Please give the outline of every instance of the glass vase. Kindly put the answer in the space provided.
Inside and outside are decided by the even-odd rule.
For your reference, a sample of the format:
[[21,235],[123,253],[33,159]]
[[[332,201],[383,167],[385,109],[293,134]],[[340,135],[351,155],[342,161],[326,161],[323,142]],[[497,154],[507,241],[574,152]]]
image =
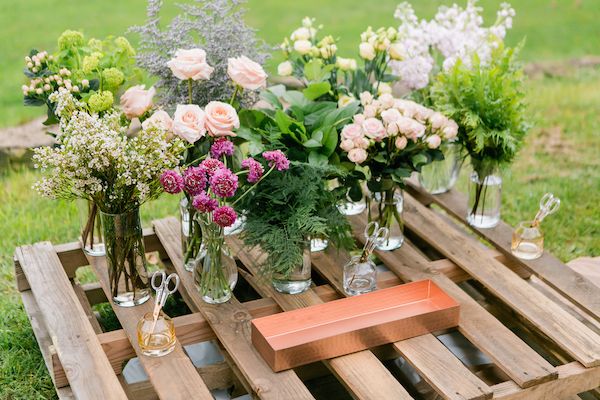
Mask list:
[[380,192],[372,192],[369,198],[368,211],[368,222],[376,222],[381,227],[386,227],[389,231],[389,235],[387,239],[375,248],[385,251],[391,251],[401,247],[404,241],[404,225],[402,217],[403,207],[403,191],[394,184],[390,189]]
[[180,210],[181,232],[182,247],[184,263],[184,267],[186,271],[193,272],[195,265],[199,262],[201,262],[206,252],[202,242],[202,232],[199,224],[195,217],[196,211],[187,197],[183,196],[180,202]]
[[209,220],[211,214],[205,214],[197,213],[196,218],[201,228],[204,247],[206,252],[201,262],[197,262],[194,271],[194,280],[202,298],[206,303],[217,304],[227,302],[231,297],[238,280],[237,266],[225,241],[224,229]]
[[370,292],[376,289],[377,277],[377,272],[376,265],[368,258],[364,259],[359,255],[354,255],[351,259],[343,268],[343,287],[346,294],[353,296]]
[[337,206],[338,210],[344,215],[349,216],[361,214],[366,208],[366,203],[364,195],[357,201],[352,200],[349,194],[350,190],[349,188],[346,194],[345,199],[342,203]]
[[422,167],[419,177],[420,185],[427,191],[432,194],[439,194],[447,192],[453,187],[457,180],[460,170],[462,164],[460,150],[460,145],[456,143],[445,143],[441,149],[444,155],[444,159],[439,161],[435,161]]
[[83,250],[85,253],[91,256],[101,256],[105,255],[105,249],[103,241],[103,234],[99,209],[94,202],[84,199],[80,199],[77,201],[81,223],[81,239]]
[[279,273],[273,273],[272,278],[272,285],[278,292],[286,294],[298,294],[304,292],[310,287],[312,282],[311,277],[311,261],[310,240],[307,240],[302,247],[302,262],[287,274]]
[[105,242],[106,257],[111,293],[115,304],[125,307],[129,307],[141,304],[150,299],[149,281],[146,266],[145,252],[139,214],[139,207],[128,212],[120,214],[109,214],[100,212]]
[[467,220],[470,225],[477,228],[491,228],[496,226],[500,220],[501,194],[502,179],[497,171],[481,176],[475,171],[471,175],[469,183],[468,211]]

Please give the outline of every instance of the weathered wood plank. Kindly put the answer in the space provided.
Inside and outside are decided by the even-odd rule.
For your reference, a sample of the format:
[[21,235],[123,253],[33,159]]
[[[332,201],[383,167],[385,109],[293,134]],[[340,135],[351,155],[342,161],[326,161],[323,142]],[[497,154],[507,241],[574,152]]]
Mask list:
[[[377,256],[383,261],[386,266],[404,280],[411,281],[429,278],[461,304],[461,318],[459,322],[459,331],[483,352],[491,358],[497,366],[522,387],[528,387],[557,378],[557,370],[532,349],[446,276],[431,268],[431,263],[415,250],[408,240],[401,248],[392,252],[376,251]],[[351,218],[354,230],[362,232],[366,223],[366,216],[356,216]],[[358,239],[364,241],[361,235]]]
[[61,265],[53,246],[48,241],[17,248],[16,256],[26,276],[55,348],[66,371],[71,388],[75,396],[82,399],[127,399],[126,395],[103,352],[95,333],[86,316]]
[[[393,346],[420,374],[440,395],[447,399],[487,399],[492,397],[492,391],[488,386],[462,364],[456,357],[431,334],[427,334],[396,342]],[[343,285],[342,281],[343,275],[340,261],[349,257],[347,256],[338,256],[335,251],[329,250],[325,252],[316,253],[312,255],[312,260],[316,270],[323,276],[340,292],[347,296],[343,291]]]
[[[491,243],[511,261],[529,270],[575,303],[587,311],[595,318],[600,320],[600,296],[598,296],[598,289],[591,281],[575,271],[565,266],[562,262],[547,251],[537,260],[522,260],[511,254],[511,243],[513,228],[502,221],[495,228],[487,229],[471,228]],[[464,222],[467,214],[467,201],[465,195],[454,190],[438,195],[430,195],[416,185],[410,185],[409,190],[414,193],[418,193],[420,197],[438,205],[457,218]]]
[[181,253],[179,222],[173,217],[154,221],[154,229],[164,247],[181,279],[181,283],[185,288],[191,302],[189,306],[198,310],[209,323],[219,340],[232,358],[255,393],[262,399],[313,399],[313,397],[293,371],[274,373],[252,346],[250,339],[250,330],[249,323],[252,317],[246,308],[234,298],[226,303],[218,305],[213,305],[203,302],[194,284],[192,275],[183,269],[183,257]]
[[[114,304],[111,299],[110,303],[122,326],[143,367],[152,383],[157,394],[162,400],[181,399],[214,399],[205,383],[201,379],[191,361],[183,350],[181,344],[177,343],[172,353],[159,358],[146,356],[141,353],[137,338],[137,324],[145,313],[151,313],[154,307],[154,303],[152,299],[143,304],[133,307],[121,307]],[[88,260],[96,274],[107,296],[110,296],[110,291],[107,264],[105,257],[90,257]]]
[[[324,362],[355,398],[362,399],[412,399],[409,394],[374,355],[371,351],[366,350],[331,359]],[[256,279],[255,283],[261,295],[271,297],[285,311],[322,303],[322,301],[312,288],[301,294],[293,295],[287,295],[276,292],[268,282],[263,279]],[[261,259],[256,250],[245,249],[237,238],[229,238],[228,242],[233,252],[250,272],[256,276],[258,272],[258,265]]]
[[575,359],[587,367],[600,365],[600,337],[541,293],[530,286],[510,269],[491,257],[478,246],[472,246],[464,241],[461,235],[449,226],[447,222],[436,216],[435,212],[422,205],[409,195],[406,195],[404,200],[405,210],[404,217],[407,226],[421,238],[436,238],[428,243],[434,248],[461,267],[490,290],[493,294],[501,299],[559,345]]

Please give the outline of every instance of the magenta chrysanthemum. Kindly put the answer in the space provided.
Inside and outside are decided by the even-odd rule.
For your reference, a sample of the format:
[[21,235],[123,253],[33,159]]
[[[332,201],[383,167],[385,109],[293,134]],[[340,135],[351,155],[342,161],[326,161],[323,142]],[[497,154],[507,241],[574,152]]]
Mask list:
[[203,192],[193,198],[192,205],[195,209],[201,212],[205,213],[210,212],[214,210],[218,207],[218,201],[208,196],[206,192]]
[[232,171],[227,168],[222,168],[217,170],[216,170],[210,178],[210,187],[214,194],[220,197],[233,197],[238,186],[238,178]]
[[207,183],[207,178],[205,169],[200,167],[190,167],[184,172],[183,177],[184,185],[185,189],[190,195],[195,196],[201,193],[205,190]]
[[237,215],[233,208],[229,206],[221,206],[213,211],[213,222],[218,225],[224,228],[233,225],[237,218]]
[[213,173],[217,170],[225,167],[223,163],[219,160],[215,158],[207,158],[201,162],[200,166],[204,168],[206,171],[209,177],[213,175]]
[[234,153],[234,147],[233,143],[229,140],[225,138],[218,138],[212,145],[210,149],[211,156],[216,159],[218,159],[224,156],[232,156]]
[[184,187],[184,179],[180,174],[173,170],[167,170],[163,172],[160,178],[160,182],[165,191],[166,192],[172,194],[180,193]]
[[252,158],[247,158],[242,161],[241,166],[248,169],[247,182],[254,183],[260,180],[264,172],[264,168],[259,162]]
[[263,152],[263,156],[268,162],[269,167],[275,166],[276,169],[280,171],[289,169],[289,161],[285,155],[281,150],[275,150],[273,151],[267,151]]

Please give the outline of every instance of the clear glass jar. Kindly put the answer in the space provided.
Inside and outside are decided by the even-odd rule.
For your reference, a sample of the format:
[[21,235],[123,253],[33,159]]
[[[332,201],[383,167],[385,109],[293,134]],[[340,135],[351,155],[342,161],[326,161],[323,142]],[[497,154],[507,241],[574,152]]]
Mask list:
[[370,259],[362,260],[361,256],[357,255],[352,257],[350,261],[343,267],[343,285],[345,293],[351,296],[367,293],[376,290],[377,276],[377,270],[375,264]]
[[105,248],[104,244],[100,213],[98,208],[94,202],[84,199],[78,199],[77,202],[81,224],[81,239],[84,252],[88,255],[97,257],[105,255]]
[[175,348],[176,343],[175,328],[173,321],[166,315],[161,310],[155,323],[152,311],[147,313],[139,321],[137,327],[137,334],[138,342],[141,352],[145,355],[154,357],[158,357],[166,355],[172,352]]
[[345,201],[337,206],[338,210],[344,215],[348,216],[357,215],[363,212],[366,208],[366,203],[364,194],[361,193],[362,195],[361,199],[357,201],[351,200],[349,193],[351,189],[348,189],[346,194]]
[[476,171],[471,174],[469,185],[468,213],[467,220],[470,225],[477,228],[491,228],[496,226],[500,221],[501,195],[502,178],[497,171],[493,172],[481,178]]
[[420,185],[427,191],[432,194],[440,194],[449,191],[455,184],[459,175],[462,163],[460,151],[461,148],[459,144],[455,142],[442,144],[441,149],[444,155],[444,159],[439,161],[435,161],[422,167],[422,169],[418,176]]
[[209,220],[211,214],[205,214],[197,213],[196,216],[202,230],[203,243],[206,249],[206,253],[201,263],[197,261],[194,271],[194,280],[201,295],[204,301],[211,304],[216,304],[223,303],[229,300],[237,283],[238,277],[237,266],[225,241],[223,229]]
[[105,242],[106,258],[109,276],[110,289],[114,303],[120,306],[127,307],[135,306],[146,302],[150,297],[149,281],[147,272],[143,237],[139,214],[139,207],[128,212],[120,214],[109,214],[100,212]]
[[245,217],[244,213],[240,213],[233,224],[231,226],[224,228],[224,235],[226,236],[235,235],[241,233],[244,228],[246,220],[246,215]]
[[404,225],[402,217],[403,209],[403,195],[402,190],[394,185],[392,185],[392,188],[382,192],[373,192],[369,198],[368,213],[368,222],[378,222],[379,227],[386,227],[389,231],[389,236],[382,244],[377,245],[377,249],[385,251],[391,251],[401,247],[404,241]]
[[520,222],[515,229],[512,236],[511,251],[516,257],[527,260],[531,260],[539,258],[543,254],[544,246],[544,235],[538,224],[534,226],[532,221],[526,221],[524,222]]
[[310,251],[313,252],[317,252],[324,251],[328,246],[328,240],[323,238],[311,238],[310,243]]
[[193,271],[197,263],[201,263],[206,251],[202,242],[202,232],[199,224],[195,217],[196,211],[186,196],[181,199],[179,206],[180,210],[181,232],[182,247],[184,262],[184,267],[186,271],[191,272]]
[[304,244],[302,250],[302,264],[296,266],[289,274],[273,273],[272,278],[272,285],[278,292],[288,294],[298,294],[304,292],[310,287],[312,282],[311,277],[311,259],[310,242],[308,239]]

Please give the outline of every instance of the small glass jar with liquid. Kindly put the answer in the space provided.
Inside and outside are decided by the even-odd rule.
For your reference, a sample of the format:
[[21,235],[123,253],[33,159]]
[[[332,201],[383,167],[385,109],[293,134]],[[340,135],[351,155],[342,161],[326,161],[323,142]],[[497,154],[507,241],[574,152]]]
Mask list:
[[176,343],[175,329],[173,321],[166,315],[161,310],[155,324],[152,312],[148,312],[140,320],[137,327],[137,334],[139,346],[143,354],[149,356],[158,357],[166,355],[170,353],[174,350]]
[[377,276],[377,272],[375,264],[371,260],[367,259],[366,261],[361,260],[361,256],[353,256],[351,260],[343,267],[343,285],[345,293],[351,296],[367,293],[376,289]]
[[538,224],[534,225],[532,221],[526,221],[518,224],[514,231],[512,236],[511,251],[516,257],[527,260],[531,260],[539,258],[543,254],[544,246],[544,235]]

